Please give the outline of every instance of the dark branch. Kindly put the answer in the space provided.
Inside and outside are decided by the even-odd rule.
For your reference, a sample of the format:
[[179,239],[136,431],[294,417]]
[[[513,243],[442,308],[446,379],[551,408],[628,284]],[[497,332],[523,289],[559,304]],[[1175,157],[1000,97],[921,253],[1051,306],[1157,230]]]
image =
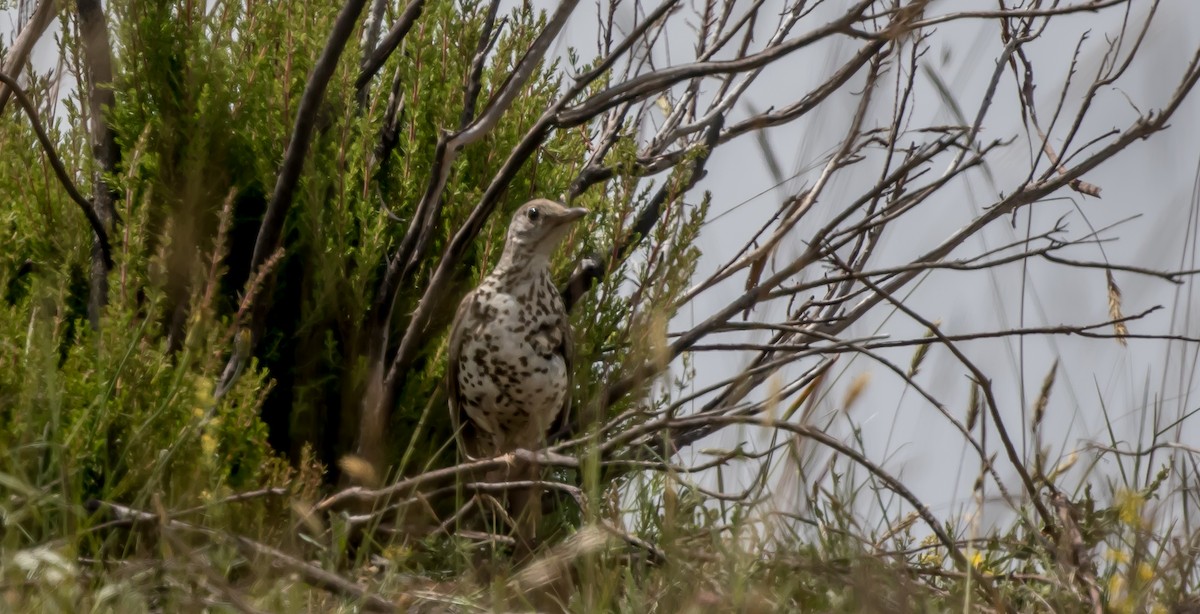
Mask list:
[[[115,174],[120,155],[113,134],[106,119],[107,110],[115,104],[112,88],[112,61],[106,21],[99,0],[77,0],[77,9],[79,14],[81,39],[86,67],[88,110],[93,155],[99,168],[93,175],[93,203],[95,213],[108,232],[113,232],[118,217],[114,206],[116,191],[104,180],[104,174]],[[93,235],[92,264],[88,310],[92,328],[98,330],[100,314],[108,300],[108,285],[107,276],[110,269],[105,259],[101,240],[98,235]]]
[[110,270],[113,265],[108,235],[101,220],[96,214],[91,202],[82,196],[68,175],[64,165],[39,120],[36,109],[24,91],[14,79],[6,74],[0,72],[0,82],[8,86],[29,118],[34,131],[59,181],[70,197],[80,208],[87,219],[99,244],[104,265]]
[[639,100],[663,91],[682,81],[711,75],[744,72],[760,68],[831,35],[848,32],[849,25],[859,20],[863,11],[872,4],[875,0],[862,0],[849,8],[842,17],[805,35],[768,48],[758,53],[732,60],[700,62],[665,69],[637,76],[596,94],[578,105],[562,111],[556,119],[559,126],[570,127],[589,121],[603,112],[621,103]]
[[[341,55],[353,31],[366,0],[348,0],[337,17],[325,47],[310,76],[299,106],[291,136],[275,186],[274,191],[261,224],[250,266],[250,271],[257,271],[280,246],[282,230],[289,210],[293,202],[294,192],[301,175],[316,123],[316,116]],[[258,329],[257,323],[251,328]]]
[[581,297],[604,275],[613,270],[639,245],[644,241],[656,225],[661,215],[663,205],[687,192],[704,176],[704,169],[711,153],[717,147],[717,141],[724,123],[725,115],[720,113],[714,119],[706,132],[701,153],[694,158],[683,186],[676,186],[669,180],[661,187],[639,213],[630,231],[616,247],[614,251],[617,262],[598,266],[581,266],[571,277],[561,291],[566,309],[571,310]]
[[373,50],[363,63],[362,69],[358,78],[355,83],[355,90],[362,90],[378,72],[390,56],[399,46],[413,26],[420,15],[425,4],[425,0],[412,0],[406,8],[397,22],[389,31],[377,48]]

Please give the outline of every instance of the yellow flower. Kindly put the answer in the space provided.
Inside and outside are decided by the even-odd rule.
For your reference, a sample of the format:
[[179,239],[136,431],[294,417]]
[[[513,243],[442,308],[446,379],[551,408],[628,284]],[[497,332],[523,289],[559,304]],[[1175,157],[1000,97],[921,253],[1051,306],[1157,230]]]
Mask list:
[[402,562],[408,559],[412,553],[411,549],[402,545],[393,545],[384,549],[382,556],[389,561]]
[[196,405],[206,408],[212,405],[214,401],[213,394],[214,387],[213,380],[207,377],[200,377],[195,380],[194,399]]
[[1125,579],[1121,574],[1115,574],[1110,577],[1109,581],[1108,590],[1110,597],[1114,596],[1123,591]]
[[1144,561],[1137,566],[1137,577],[1141,583],[1145,584],[1150,582],[1154,577],[1154,570],[1150,564]]
[[1115,574],[1109,578],[1107,600],[1110,611],[1123,613],[1132,611],[1132,607],[1131,601],[1125,593],[1125,578],[1119,574]]
[[205,456],[211,457],[215,455],[217,451],[218,443],[216,438],[210,431],[206,430],[201,437],[201,441],[202,451]]
[[1109,549],[1105,552],[1105,556],[1109,561],[1117,563],[1125,563],[1129,561],[1130,557],[1129,553],[1119,549]]
[[[944,560],[943,556],[939,548],[929,548],[918,557],[918,563],[935,567],[940,567]],[[938,543],[937,536],[932,534],[927,536],[922,540],[921,545],[925,547],[933,546]]]
[[1140,494],[1130,490],[1120,490],[1116,496],[1116,505],[1121,522],[1129,526],[1136,526],[1140,524],[1141,520],[1141,512],[1144,502],[1144,500]]

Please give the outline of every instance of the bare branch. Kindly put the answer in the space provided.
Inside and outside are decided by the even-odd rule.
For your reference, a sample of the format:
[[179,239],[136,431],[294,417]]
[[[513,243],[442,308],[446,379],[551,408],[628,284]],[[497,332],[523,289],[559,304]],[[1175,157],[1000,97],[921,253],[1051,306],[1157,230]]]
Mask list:
[[250,271],[257,271],[280,246],[280,239],[286,216],[292,204],[295,189],[301,175],[316,124],[315,120],[329,82],[332,77],[343,50],[352,33],[366,0],[347,0],[338,15],[322,53],[313,69],[300,102],[293,128],[271,199],[263,218],[250,263]]
[[[28,60],[34,45],[41,37],[51,22],[56,12],[56,0],[39,0],[38,4],[27,23],[23,24],[19,35],[7,52],[7,60],[2,68],[2,72],[14,78],[18,76]],[[9,88],[5,83],[0,85],[0,112],[3,111],[12,92]]]
[[253,557],[265,557],[274,563],[269,569],[276,566],[287,572],[296,574],[307,584],[356,601],[371,611],[382,612],[398,612],[399,608],[376,594],[370,593],[351,581],[292,556],[276,548],[248,538],[169,518],[162,518],[156,514],[109,502],[93,500],[88,503],[88,508],[93,511],[104,510],[120,520],[135,526],[157,527],[205,536],[211,539],[229,540],[247,555]]
[[36,109],[16,80],[4,73],[0,73],[0,83],[7,85],[30,120],[33,129],[43,150],[46,154],[58,180],[72,200],[79,206],[87,220],[99,244],[103,263],[107,270],[111,270],[113,265],[108,234],[103,223],[97,215],[91,202],[82,196],[67,173],[62,161],[38,118]]
[[560,112],[555,120],[558,126],[565,127],[578,125],[619,104],[639,100],[662,91],[679,82],[709,75],[751,71],[834,34],[847,33],[850,25],[862,18],[863,13],[875,0],[861,0],[846,10],[842,17],[801,37],[781,43],[758,53],[734,60],[702,62],[669,68],[639,76],[596,94],[583,102]]
[[398,48],[421,14],[425,4],[425,0],[411,0],[400,17],[380,43],[364,61],[360,74],[355,83],[355,90],[363,90],[380,70],[390,55]]
[[[113,233],[118,218],[114,203],[117,197],[115,190],[104,181],[104,174],[115,174],[120,156],[115,137],[107,122],[107,110],[114,105],[114,95],[111,87],[112,77],[112,60],[105,16],[98,0],[77,0],[84,56],[87,67],[88,109],[93,155],[99,168],[93,173],[93,204],[96,215],[109,233]],[[106,262],[101,237],[95,234],[93,240],[91,282],[88,310],[92,328],[98,330],[101,312],[108,300],[108,274],[111,267]]]

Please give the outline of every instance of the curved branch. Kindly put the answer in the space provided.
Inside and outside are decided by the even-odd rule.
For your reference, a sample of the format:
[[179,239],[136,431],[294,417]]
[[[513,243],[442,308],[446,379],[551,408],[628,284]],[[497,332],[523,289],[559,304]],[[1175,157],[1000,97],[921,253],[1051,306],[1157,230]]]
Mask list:
[[0,82],[9,88],[28,117],[40,144],[45,152],[58,179],[73,201],[80,207],[94,232],[102,253],[105,265],[109,268],[113,266],[108,235],[103,224],[93,209],[92,203],[83,197],[68,175],[64,165],[38,118],[36,109],[16,80],[4,73],[0,73]]
[[685,80],[717,74],[743,72],[757,69],[834,34],[847,32],[850,25],[859,20],[862,13],[872,4],[874,0],[862,0],[846,11],[845,15],[841,18],[798,38],[768,48],[758,53],[733,60],[701,62],[672,67],[638,76],[596,94],[576,106],[560,111],[555,122],[561,127],[572,127],[590,120],[601,113],[621,103],[633,101],[664,91],[671,86]]
[[85,504],[85,509],[93,513],[103,511],[112,515],[116,521],[130,526],[158,527],[160,531],[172,530],[201,536],[210,541],[225,540],[235,545],[248,557],[262,556],[275,563],[270,566],[298,576],[308,585],[361,602],[365,610],[379,612],[400,612],[399,608],[388,600],[363,588],[339,575],[261,542],[230,532],[222,531],[201,525],[178,520],[115,503],[92,499]]
[[[848,61],[819,85],[797,102],[777,110],[772,109],[739,121],[723,131],[716,142],[720,145],[746,134],[786,124],[806,115],[844,85],[875,55],[881,52],[885,45],[884,41],[873,41],[862,48]],[[702,146],[698,143],[663,153],[642,155],[632,164],[637,173],[644,176],[654,175],[674,166],[695,153],[695,148]],[[580,193],[590,185],[613,178],[618,172],[617,166],[606,166],[592,170],[578,189]],[[680,129],[663,138],[663,142],[670,142],[683,135],[687,129]]]
[[1038,17],[1054,17],[1079,12],[1098,12],[1103,9],[1118,5],[1126,4],[1128,0],[1109,0],[1105,1],[1093,1],[1087,4],[1074,5],[1041,9],[1010,9],[966,11],[941,15],[915,21],[909,24],[909,28],[913,30],[929,27],[958,20],[971,19],[1016,19]]
[[399,496],[405,496],[422,488],[435,487],[451,483],[460,478],[486,474],[490,471],[510,466],[514,459],[544,467],[559,467],[576,469],[580,466],[577,458],[546,450],[538,452],[520,449],[497,457],[469,461],[458,465],[430,471],[408,478],[402,479],[385,487],[374,489],[357,486],[344,489],[329,496],[315,505],[312,511],[323,512],[338,509],[345,505],[355,502],[373,503]]
[[[45,32],[57,10],[55,0],[41,0],[28,20],[21,28],[20,33],[7,50],[5,63],[0,67],[0,71],[17,77],[28,60],[33,47]],[[11,92],[4,87],[0,86],[0,113],[4,110]]]

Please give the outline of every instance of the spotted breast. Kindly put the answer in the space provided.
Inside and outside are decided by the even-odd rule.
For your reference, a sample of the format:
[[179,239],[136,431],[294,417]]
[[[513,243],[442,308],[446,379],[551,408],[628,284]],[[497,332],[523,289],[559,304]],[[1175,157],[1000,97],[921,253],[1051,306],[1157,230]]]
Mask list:
[[568,394],[569,378],[566,352],[567,324],[561,299],[548,274],[515,276],[487,280],[473,294],[469,306],[473,326],[464,335],[458,359],[458,383],[460,408],[490,442],[479,441],[481,454],[492,454],[519,448],[533,449],[538,446],[563,408]]

